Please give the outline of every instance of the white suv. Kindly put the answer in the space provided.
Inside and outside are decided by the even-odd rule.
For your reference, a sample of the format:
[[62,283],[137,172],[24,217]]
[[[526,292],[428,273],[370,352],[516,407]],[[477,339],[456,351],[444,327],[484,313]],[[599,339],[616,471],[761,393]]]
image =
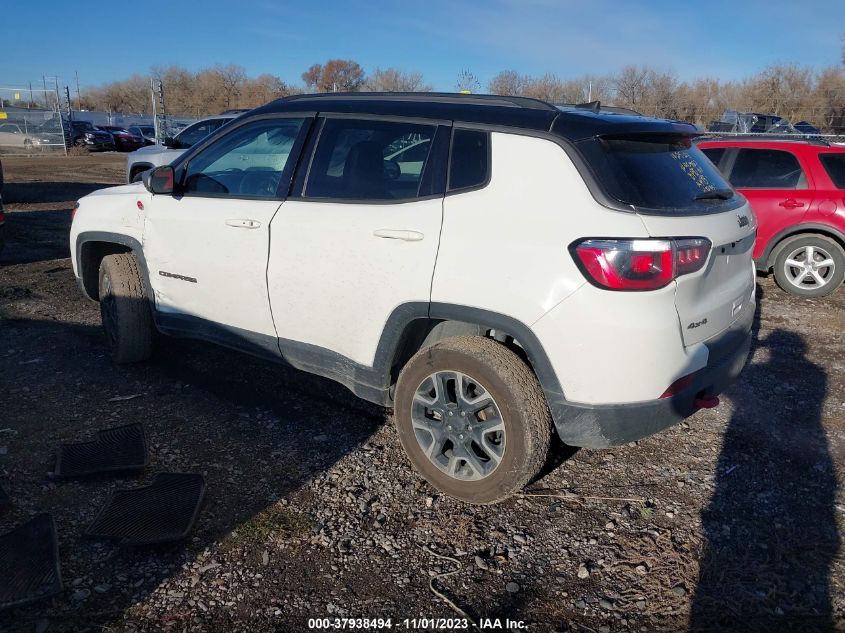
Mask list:
[[719,401],[715,396],[740,372],[748,352],[756,299],[751,253],[757,224],[749,207],[690,140],[695,131],[688,124],[574,108],[563,111],[533,99],[438,94],[332,94],[289,97],[261,107],[202,141],[173,164],[147,172],[140,183],[98,191],[80,200],[71,231],[74,270],[87,297],[100,301],[103,325],[116,362],[141,361],[151,356],[154,332],[205,339],[332,378],[367,400],[394,408],[399,437],[413,465],[434,487],[472,503],[492,503],[517,491],[536,476],[547,456],[552,429],[570,446],[604,447],[643,438]]
[[238,116],[241,111],[237,111],[203,119],[189,125],[183,129],[171,139],[166,139],[166,145],[149,145],[127,154],[127,182],[130,183],[137,180],[140,174],[154,167],[170,163],[181,155],[188,149],[218,129]]

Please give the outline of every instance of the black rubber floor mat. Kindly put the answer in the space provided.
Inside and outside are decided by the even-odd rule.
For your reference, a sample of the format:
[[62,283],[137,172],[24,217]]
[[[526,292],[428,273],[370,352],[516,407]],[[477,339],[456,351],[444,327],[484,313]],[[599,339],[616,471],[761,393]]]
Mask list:
[[147,450],[144,432],[142,424],[131,424],[129,425],[98,431],[96,440],[89,442],[61,445],[57,457],[54,475],[58,477],[69,478],[112,472],[125,472],[141,470],[147,465]]
[[59,562],[57,538],[54,521],[50,514],[41,514],[24,524],[0,537],[0,605],[0,609],[37,600],[57,594],[62,590]]
[[201,474],[162,473],[158,474],[150,486],[114,491],[96,518],[86,531],[88,536],[119,541],[123,545],[145,545],[175,541],[184,538],[191,530],[197,518],[205,490],[205,480]]

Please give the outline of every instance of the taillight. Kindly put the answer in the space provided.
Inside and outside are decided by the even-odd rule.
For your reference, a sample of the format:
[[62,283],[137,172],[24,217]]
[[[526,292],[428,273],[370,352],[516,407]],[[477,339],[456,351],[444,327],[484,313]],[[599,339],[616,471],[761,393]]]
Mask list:
[[0,211],[0,225],[4,224],[5,222],[5,214],[1,209]]
[[699,271],[706,262],[711,246],[710,241],[705,238],[679,238],[675,239],[585,239],[575,243],[571,248],[581,271],[590,282],[600,287],[615,290],[650,290],[664,287],[679,276]]
[[78,209],[79,209],[79,202],[77,202],[74,206],[71,212],[71,220],[73,220],[74,219]]

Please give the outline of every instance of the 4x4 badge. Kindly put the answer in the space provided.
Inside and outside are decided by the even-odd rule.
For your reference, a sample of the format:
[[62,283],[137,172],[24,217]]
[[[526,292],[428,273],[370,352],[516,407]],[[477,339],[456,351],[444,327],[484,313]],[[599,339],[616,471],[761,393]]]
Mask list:
[[737,219],[738,221],[739,227],[743,227],[748,225],[749,224],[749,220],[747,216],[743,215],[737,215]]

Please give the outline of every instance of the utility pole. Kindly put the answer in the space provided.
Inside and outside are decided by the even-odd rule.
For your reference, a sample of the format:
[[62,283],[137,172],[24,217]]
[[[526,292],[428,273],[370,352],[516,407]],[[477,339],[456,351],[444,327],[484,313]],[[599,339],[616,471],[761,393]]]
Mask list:
[[34,103],[33,94],[32,83],[30,80],[29,85],[30,99],[28,104],[27,107],[28,109],[32,107]]
[[76,86],[77,94],[77,109],[81,111],[81,100],[79,82],[78,71],[75,71]]
[[47,96],[46,79],[45,75],[42,75],[43,89],[44,89],[45,107],[47,109],[49,109],[49,105]]

